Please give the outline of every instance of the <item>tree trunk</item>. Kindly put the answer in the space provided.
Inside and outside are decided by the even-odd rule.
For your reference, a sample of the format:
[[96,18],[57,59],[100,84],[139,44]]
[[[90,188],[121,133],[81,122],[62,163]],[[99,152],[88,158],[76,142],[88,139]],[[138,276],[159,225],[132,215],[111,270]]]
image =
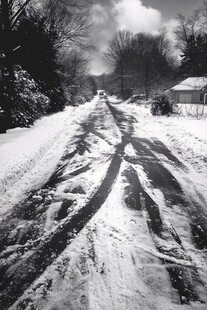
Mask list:
[[13,56],[11,33],[10,12],[9,9],[8,0],[1,0],[1,6],[3,19],[3,23],[5,42],[4,50],[5,58],[5,66],[7,70],[6,74],[4,74],[4,82],[6,90],[5,90],[3,107],[5,111],[6,120],[7,124],[6,124],[8,129],[9,128],[11,124],[11,114],[13,102],[14,93],[14,89],[13,85],[14,79]]

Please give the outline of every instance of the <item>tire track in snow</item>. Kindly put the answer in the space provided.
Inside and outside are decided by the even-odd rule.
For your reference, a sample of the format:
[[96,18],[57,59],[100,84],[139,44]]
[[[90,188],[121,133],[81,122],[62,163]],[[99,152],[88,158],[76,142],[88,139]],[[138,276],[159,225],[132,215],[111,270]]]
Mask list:
[[[173,244],[173,253],[163,247],[159,245],[154,238],[154,242],[157,249],[160,253],[166,256],[166,259],[161,259],[164,265],[166,264],[166,268],[170,276],[171,282],[173,287],[178,291],[181,303],[182,304],[200,300],[198,295],[194,288],[194,283],[192,279],[199,278],[196,268],[193,266],[188,266],[188,267],[176,265],[177,264],[171,265],[170,259],[167,260],[167,256],[171,256],[178,260],[182,261],[182,259],[188,261],[187,255],[183,247],[180,239],[178,235],[173,234],[166,226],[163,222],[158,206],[142,187],[136,171],[132,166],[127,170],[123,174],[127,179],[132,189],[131,195],[129,195],[131,201],[125,201],[131,209],[132,204],[128,202],[133,201],[133,205],[139,210],[146,210],[148,215],[148,221],[147,221],[149,229],[153,238],[153,234],[157,235],[158,237],[162,239],[167,243],[169,242]],[[139,192],[139,201],[137,198]]]
[[[157,142],[155,147],[145,139],[138,139],[133,137],[133,129],[132,125],[134,119],[115,108],[108,103],[108,106],[115,119],[115,122],[125,138],[135,149],[137,158],[132,158],[131,164],[141,164],[155,188],[157,188],[161,190],[169,206],[172,204],[180,204],[187,207],[188,202],[178,182],[173,176],[161,163],[151,150],[153,147],[155,152],[162,153],[170,160],[180,167],[185,168],[176,157],[172,155],[162,144],[160,150]],[[131,194],[130,201],[128,201],[130,208],[132,203],[136,204],[137,209],[145,208],[148,214],[148,225],[151,232],[156,235],[167,243],[166,234],[170,241],[175,240],[175,247],[179,249],[178,253],[183,253],[184,257],[182,258],[186,258],[186,252],[182,245],[180,238],[173,227],[173,234],[164,224],[157,205],[143,189],[134,169],[131,168],[125,172],[129,183],[134,183],[131,184],[133,191]],[[196,268],[191,268],[180,266],[165,266],[169,274],[172,286],[176,289],[179,295],[181,304],[187,304],[193,301],[201,301],[199,296],[195,288],[196,287],[195,283],[197,282],[203,285]],[[168,253],[156,241],[153,237],[155,245],[160,253],[172,255],[176,258],[180,259],[176,252]],[[135,190],[135,186],[140,195],[140,201],[137,200],[137,194]],[[125,156],[126,161],[130,162],[130,156]],[[168,262],[164,260],[163,260],[163,263]],[[146,147],[146,143],[150,148]]]
[[[66,218],[62,226],[59,226],[53,234],[49,235],[47,239],[38,244],[36,248],[21,261],[8,270],[3,268],[0,280],[0,306],[2,310],[6,309],[16,301],[35,279],[43,273],[44,271],[72,241],[75,236],[70,233],[75,231],[76,235],[82,229],[100,208],[106,200],[112,189],[118,175],[123,158],[127,158],[124,154],[124,150],[127,144],[131,143],[137,151],[137,159],[140,164],[140,158],[143,159],[142,163],[150,170],[146,163],[150,160],[152,165],[157,165],[157,157],[151,152],[138,140],[132,138],[133,127],[130,123],[136,121],[129,115],[125,118],[118,110],[108,104],[109,109],[113,115],[116,123],[122,133],[122,142],[117,145],[109,167],[105,176],[99,188],[89,201],[75,214],[71,217]],[[156,235],[161,239],[166,232],[166,228],[159,212],[159,208],[147,193],[142,188],[135,170],[132,168],[128,173],[128,181],[134,184],[133,193],[129,203],[139,204],[139,208],[146,208],[149,218],[148,225],[152,234]],[[188,268],[177,266],[169,266],[169,263],[166,267],[169,273],[173,287],[177,290],[180,296],[181,303],[187,303],[190,301],[199,300],[199,295],[195,292],[192,281],[192,271]],[[65,153],[59,165],[44,189],[51,189],[56,187],[65,176],[63,176],[67,161],[77,154],[83,155],[86,150],[90,151],[86,138],[89,132],[94,132],[92,125],[96,118],[91,118],[89,123],[81,135],[77,136],[76,149],[71,153]],[[62,219],[66,213],[66,209],[71,206],[72,202],[64,200],[62,207],[58,216]],[[133,198],[136,190],[141,193],[140,202],[137,196]],[[174,187],[178,189],[176,182],[172,177],[171,181]],[[157,172],[156,168],[151,173],[154,179]],[[85,171],[89,167],[82,167],[80,173]],[[28,306],[22,304],[22,310]],[[162,249],[157,246],[157,249],[162,253]],[[24,210],[28,213],[28,205]],[[167,192],[168,198],[172,197]],[[178,246],[181,244],[176,239]],[[32,212],[28,215],[34,216]],[[161,187],[162,183],[157,184]],[[90,131],[90,123],[92,127]],[[175,238],[171,234],[171,238]],[[193,277],[197,276],[193,273]]]
[[43,243],[38,246],[34,253],[20,262],[12,272],[5,272],[1,274],[0,287],[1,292],[0,295],[0,309],[6,309],[14,303],[37,277],[41,275],[44,271],[58,256],[66,248],[73,238],[69,238],[68,234],[73,231],[79,232],[88,222],[100,208],[107,198],[112,189],[113,184],[115,181],[119,171],[122,159],[122,155],[125,145],[121,143],[117,148],[105,177],[98,190],[90,200],[83,208],[61,227]]
[[[198,249],[207,249],[207,227],[206,216],[204,212],[204,208],[196,200],[188,198],[181,187],[179,183],[171,173],[162,164],[159,160],[152,152],[157,152],[157,144],[154,148],[152,143],[147,143],[150,147],[150,149],[147,149],[147,155],[151,157],[151,161],[143,159],[143,153],[145,149],[146,140],[141,140],[135,139],[131,142],[136,151],[139,161],[147,174],[151,182],[154,187],[160,189],[164,196],[168,206],[170,207],[173,205],[179,205],[186,209],[190,216],[191,228],[192,237],[195,244]],[[175,160],[170,156],[171,160],[180,167],[180,163]],[[167,152],[163,153],[169,157]],[[186,170],[185,166],[183,170]]]
[[[118,175],[124,152],[127,141],[123,141],[117,145],[114,155],[112,157],[111,162],[104,178],[100,186],[96,192],[92,197],[77,213],[65,220],[64,224],[58,227],[56,231],[49,235],[46,240],[41,241],[31,253],[27,253],[22,260],[18,261],[15,265],[8,268],[4,265],[0,272],[0,309],[3,310],[8,309],[23,293],[44,271],[64,250],[72,241],[74,239],[74,235],[71,236],[71,232],[79,233],[82,228],[87,224],[104,203],[112,189],[114,183]],[[85,140],[89,132],[87,131],[78,137],[76,150],[69,154],[64,154],[60,164],[49,180],[42,189],[48,191],[56,188],[63,176],[64,170],[67,165],[66,161],[71,158],[77,153],[83,155],[88,148],[88,146]],[[25,201],[23,205],[18,207],[18,211],[22,216],[24,213],[28,220],[36,216],[34,210],[38,208],[38,203],[28,208],[27,201]],[[3,242],[3,247],[7,246],[7,237]],[[93,117],[90,120],[91,127],[95,121]],[[67,208],[66,203],[68,202],[64,201],[64,209]],[[71,201],[68,201],[69,206],[71,206]],[[10,234],[7,231],[7,236]]]

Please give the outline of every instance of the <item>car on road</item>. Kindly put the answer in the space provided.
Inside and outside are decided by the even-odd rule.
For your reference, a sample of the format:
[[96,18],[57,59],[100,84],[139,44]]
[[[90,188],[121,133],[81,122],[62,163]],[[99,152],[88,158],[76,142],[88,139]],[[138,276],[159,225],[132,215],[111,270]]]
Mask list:
[[104,90],[98,90],[97,93],[99,98],[102,99],[106,99],[107,98],[106,91]]

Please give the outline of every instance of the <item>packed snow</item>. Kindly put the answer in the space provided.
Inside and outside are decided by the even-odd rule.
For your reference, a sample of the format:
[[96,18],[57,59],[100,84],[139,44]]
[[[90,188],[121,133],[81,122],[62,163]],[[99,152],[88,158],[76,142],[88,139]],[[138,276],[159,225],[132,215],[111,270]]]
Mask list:
[[[107,99],[114,107],[126,114],[126,119],[133,115],[133,140],[125,145],[124,150],[116,157],[120,157],[122,153],[132,161],[122,160],[111,191],[101,207],[79,233],[71,231],[72,239],[64,250],[24,292],[20,298],[9,308],[10,310],[27,309],[48,310],[57,309],[126,310],[185,310],[206,309],[207,299],[206,291],[207,281],[206,249],[197,249],[192,241],[189,216],[196,217],[196,212],[206,214],[207,189],[207,120],[178,116],[152,116],[148,105],[128,104],[119,100],[114,96]],[[93,101],[78,107],[68,107],[62,112],[41,119],[28,129],[15,129],[0,135],[0,214],[3,219],[14,206],[25,199],[30,191],[37,190],[32,199],[38,202],[44,198],[37,191],[50,177],[61,160],[64,165],[63,157],[65,150],[72,155],[78,139],[83,134],[83,127],[90,131],[84,141],[85,152],[77,154],[69,160],[69,166],[65,166],[61,176],[63,181],[53,190],[49,191],[47,198],[52,201],[45,214],[44,230],[41,238],[45,243],[47,237],[70,220],[93,196],[106,176],[117,147],[122,143],[125,130],[129,130],[129,123],[124,123],[120,126],[110,112],[104,100],[99,100],[97,96]],[[163,182],[160,187],[154,186],[150,177],[141,161],[135,161],[142,156],[132,143],[140,138],[146,150],[150,150],[150,155],[144,154],[143,163],[153,160],[170,174],[173,182],[177,179],[181,197],[171,203],[165,198],[169,191],[162,191]],[[186,296],[180,296],[176,288],[172,286],[174,270],[178,271],[179,282],[192,280],[199,295],[195,295],[195,301],[186,301]],[[153,220],[150,216],[150,208],[159,213],[162,229],[160,234],[149,228]],[[56,221],[63,202],[75,198],[75,201],[67,211],[66,217]],[[138,176],[137,184],[141,187],[137,197],[136,189],[129,182],[131,174]],[[150,148],[151,143],[156,146],[159,142],[160,147],[165,146],[169,153],[159,152],[159,148]],[[183,191],[192,205],[182,206]],[[28,223],[22,221],[15,229],[14,234]],[[10,246],[3,254],[15,251],[15,246]],[[89,127],[89,115],[94,121],[94,128]],[[140,210],[135,204],[136,199],[140,200]],[[190,284],[187,288],[194,294]],[[148,211],[147,200],[151,203]],[[83,173],[75,174],[83,168]],[[23,247],[29,247],[28,241]]]

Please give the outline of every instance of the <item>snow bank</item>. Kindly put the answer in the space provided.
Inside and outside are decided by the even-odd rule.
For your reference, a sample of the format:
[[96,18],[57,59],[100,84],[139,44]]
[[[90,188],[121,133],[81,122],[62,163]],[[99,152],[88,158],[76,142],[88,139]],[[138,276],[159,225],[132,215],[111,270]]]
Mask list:
[[184,117],[181,121],[180,119],[179,126],[184,129],[190,134],[196,138],[197,139],[201,139],[207,142],[207,120],[184,119]]
[[0,134],[0,213],[5,212],[13,205],[15,204],[26,195],[27,191],[40,187],[50,176],[54,170],[64,151],[66,145],[80,128],[79,124],[91,111],[94,107],[96,100],[77,107],[68,107],[63,111],[50,116],[45,117],[35,122],[34,126],[28,129],[22,128],[24,129],[17,128],[13,130],[9,130],[7,134]]
[[199,104],[189,104],[185,103],[185,104],[180,103],[176,105],[177,113],[178,113],[182,116],[193,117],[199,119],[206,118],[207,116],[207,105]]
[[110,102],[114,104],[121,103],[121,100],[119,99],[114,95],[113,96],[109,96],[108,99]]

